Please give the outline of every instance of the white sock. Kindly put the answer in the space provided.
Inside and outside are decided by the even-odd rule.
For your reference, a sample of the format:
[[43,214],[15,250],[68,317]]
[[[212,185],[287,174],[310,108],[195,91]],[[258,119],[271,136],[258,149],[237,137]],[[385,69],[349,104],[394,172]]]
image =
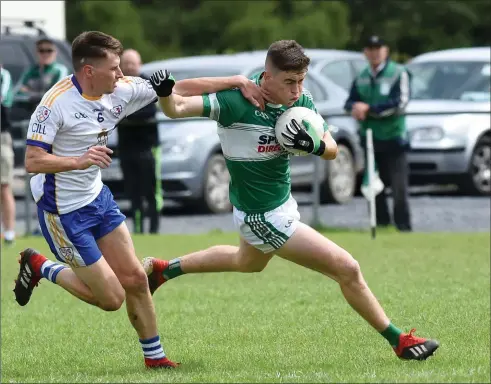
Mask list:
[[150,359],[161,359],[165,357],[165,354],[161,344],[159,335],[154,337],[149,339],[143,340],[139,339],[144,353],[144,357]]
[[15,231],[11,230],[8,230],[4,232],[4,239],[8,241],[11,241],[15,239]]
[[50,260],[47,260],[42,264],[41,269],[41,274],[47,279],[56,284],[56,279],[59,272],[66,268],[66,267],[61,264],[54,262]]

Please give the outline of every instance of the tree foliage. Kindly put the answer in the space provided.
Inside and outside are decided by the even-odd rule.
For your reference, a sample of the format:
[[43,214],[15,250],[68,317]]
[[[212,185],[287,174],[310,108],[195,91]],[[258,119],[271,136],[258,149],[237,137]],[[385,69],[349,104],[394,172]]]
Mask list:
[[100,30],[117,36],[127,48],[131,47],[140,51],[145,61],[177,56],[233,52],[248,50],[265,49],[274,41],[280,39],[294,39],[309,48],[361,49],[361,42],[369,33],[381,34],[389,43],[392,51],[400,57],[407,58],[427,51],[454,47],[488,45],[491,34],[491,2],[478,0],[420,1],[350,0],[340,1],[304,0],[133,0],[95,1],[66,2],[67,22],[67,33],[70,41],[83,30]]

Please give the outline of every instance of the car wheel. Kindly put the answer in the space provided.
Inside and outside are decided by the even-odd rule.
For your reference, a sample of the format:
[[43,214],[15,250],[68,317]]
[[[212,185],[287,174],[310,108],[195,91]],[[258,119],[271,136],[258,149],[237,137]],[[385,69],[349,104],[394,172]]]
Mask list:
[[212,213],[220,213],[231,212],[232,206],[229,200],[229,188],[230,176],[223,155],[219,154],[214,154],[209,159],[205,168],[203,191],[203,201],[205,210]]
[[467,175],[464,178],[460,186],[466,192],[476,195],[491,195],[491,137],[484,137],[479,140],[474,149],[471,156]]
[[321,203],[328,203],[343,204],[349,202],[354,196],[356,189],[356,173],[353,155],[349,148],[346,145],[338,144],[338,153],[336,159],[327,162],[327,170],[326,179],[323,184],[321,190]]

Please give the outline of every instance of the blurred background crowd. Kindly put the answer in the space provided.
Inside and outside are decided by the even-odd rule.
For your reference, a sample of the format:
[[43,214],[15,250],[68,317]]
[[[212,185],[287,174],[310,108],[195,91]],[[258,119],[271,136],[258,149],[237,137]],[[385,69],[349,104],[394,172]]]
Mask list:
[[[261,70],[268,46],[275,40],[294,39],[304,46],[312,61],[305,85],[312,94],[319,111],[337,129],[332,133],[339,145],[339,158],[316,168],[311,158],[292,158],[292,185],[300,191],[309,191],[315,181],[320,184],[320,203],[349,204],[362,193],[365,164],[364,137],[359,131],[367,117],[360,104],[371,105],[366,95],[353,93],[360,78],[386,79],[387,91],[380,91],[379,102],[396,102],[403,120],[399,137],[382,138],[376,149],[381,179],[385,188],[377,197],[377,216],[380,226],[395,224],[399,230],[412,230],[408,187],[415,185],[453,185],[463,195],[489,196],[491,190],[490,69],[491,3],[486,1],[355,1],[278,0],[260,1],[209,0],[121,1],[40,2],[2,1],[2,34],[0,44],[0,60],[2,67],[2,233],[8,243],[15,237],[16,202],[26,197],[23,163],[27,122],[44,92],[61,78],[71,73],[70,41],[84,30],[101,30],[120,39],[126,50],[121,66],[125,75],[149,76],[156,69],[167,68],[179,79],[206,76],[251,75]],[[122,122],[107,144],[115,150],[112,166],[103,172],[103,179],[117,198],[130,201],[128,210],[135,232],[158,232],[164,198],[186,206],[195,212],[228,213],[232,209],[228,200],[228,175],[216,132],[216,123],[205,119],[169,120],[154,106],[150,106]],[[389,63],[403,64],[409,80],[406,99],[404,78],[388,76]],[[394,214],[390,213],[384,198],[386,193],[394,198]],[[144,216],[150,216],[149,228],[144,228]]]

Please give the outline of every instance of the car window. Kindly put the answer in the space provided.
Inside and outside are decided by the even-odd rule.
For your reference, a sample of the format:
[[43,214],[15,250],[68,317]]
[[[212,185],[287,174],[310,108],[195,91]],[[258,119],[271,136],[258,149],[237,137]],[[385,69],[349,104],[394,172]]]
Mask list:
[[54,42],[57,47],[57,62],[58,62],[66,66],[69,70],[69,72],[71,72],[73,68],[71,58],[71,52],[67,51],[67,47],[63,46],[60,42]]
[[489,101],[491,88],[490,73],[490,63],[480,62],[473,62],[458,61],[454,62],[437,62],[417,63],[409,64],[408,68],[412,74],[412,99],[429,100],[434,99],[447,100]]
[[0,43],[0,59],[4,67],[10,72],[12,79],[12,83],[15,84],[17,83],[25,69],[26,69],[30,66],[31,62],[27,53],[23,48],[22,45],[17,42],[11,41],[4,41]]
[[[73,68],[71,60],[71,51],[59,41],[55,40],[54,42],[57,48],[57,56],[56,61],[61,64],[65,65],[68,69],[70,74],[72,72]],[[35,40],[31,40],[28,44],[29,44],[29,48],[32,53],[35,61],[36,59],[37,61]]]
[[308,90],[311,94],[313,98],[314,102],[319,102],[326,101],[328,98],[327,92],[323,89],[319,83],[314,80],[308,74],[304,81],[304,88]]
[[354,68],[355,76],[359,74],[367,65],[368,64],[366,60],[352,60],[351,62]]
[[336,84],[348,91],[351,87],[354,76],[351,66],[349,61],[343,60],[329,63],[322,68],[321,71],[322,74],[327,77]]

